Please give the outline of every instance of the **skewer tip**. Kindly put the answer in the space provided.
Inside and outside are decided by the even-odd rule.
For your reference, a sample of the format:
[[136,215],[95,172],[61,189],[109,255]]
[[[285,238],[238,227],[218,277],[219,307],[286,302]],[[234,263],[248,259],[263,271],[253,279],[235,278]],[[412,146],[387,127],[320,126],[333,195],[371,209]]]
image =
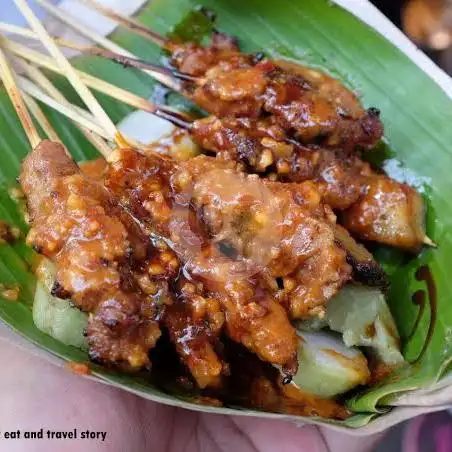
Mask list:
[[438,248],[438,244],[431,239],[426,235],[425,234],[423,241],[424,245],[434,248]]

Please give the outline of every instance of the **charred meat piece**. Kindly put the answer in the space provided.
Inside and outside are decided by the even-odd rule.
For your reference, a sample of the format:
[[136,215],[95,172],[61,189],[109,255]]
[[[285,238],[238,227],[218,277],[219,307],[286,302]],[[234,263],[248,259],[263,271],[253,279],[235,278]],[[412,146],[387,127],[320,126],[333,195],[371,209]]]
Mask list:
[[294,375],[297,370],[297,361],[296,348],[297,342],[295,330],[291,324],[283,307],[275,300],[270,291],[261,288],[259,270],[251,263],[243,260],[234,261],[224,255],[213,246],[206,246],[196,251],[184,240],[179,240],[180,236],[177,232],[186,225],[173,223],[173,227],[177,231],[173,239],[180,252],[185,255],[187,269],[195,280],[202,282],[211,295],[220,301],[225,315],[225,327],[230,338],[237,342],[242,344],[264,361],[283,366],[288,375]]
[[219,32],[213,32],[211,45],[206,47],[191,42],[171,45],[171,59],[173,64],[183,73],[193,76],[204,76],[209,69],[218,65],[228,69],[251,66],[254,60],[252,56],[241,53],[239,48],[235,39]]
[[211,387],[219,387],[221,383],[221,378],[227,371],[227,364],[220,358],[221,344],[219,336],[224,324],[224,317],[219,300],[205,294],[202,285],[190,282],[184,278],[179,278],[177,292],[177,301],[165,311],[164,323],[168,329],[171,340],[174,344],[179,355],[190,371],[200,388]]
[[375,109],[357,111],[347,110],[313,86],[303,77],[298,74],[291,73],[277,68],[271,75],[271,79],[263,96],[264,100],[264,110],[273,115],[276,121],[287,131],[293,131],[294,137],[304,143],[314,143],[327,147],[353,149],[357,146],[369,148],[375,145],[383,135],[383,127],[379,117],[379,112]]
[[353,279],[369,286],[375,286],[383,288],[387,288],[389,284],[388,276],[384,270],[369,251],[362,245],[355,241],[348,231],[337,223],[334,229],[335,238],[338,244],[343,248],[347,255],[347,261],[353,268]]

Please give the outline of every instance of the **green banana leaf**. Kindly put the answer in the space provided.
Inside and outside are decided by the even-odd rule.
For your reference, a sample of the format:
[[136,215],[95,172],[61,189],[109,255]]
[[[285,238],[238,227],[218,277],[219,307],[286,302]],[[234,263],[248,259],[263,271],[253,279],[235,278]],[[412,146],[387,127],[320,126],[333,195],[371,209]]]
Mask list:
[[[244,52],[264,51],[271,57],[288,58],[323,69],[344,82],[361,94],[364,105],[380,107],[386,129],[386,141],[372,155],[372,162],[400,162],[399,175],[407,168],[425,197],[428,207],[427,225],[428,235],[439,244],[438,249],[426,249],[418,258],[409,260],[402,254],[386,248],[378,248],[375,254],[390,274],[391,283],[389,302],[403,341],[403,351],[408,364],[375,387],[356,394],[347,402],[357,414],[342,424],[354,428],[366,425],[379,413],[386,413],[397,393],[416,389],[434,383],[448,371],[452,358],[452,308],[451,297],[452,281],[446,274],[452,263],[452,238],[448,231],[452,223],[451,181],[448,170],[452,167],[452,153],[449,147],[452,143],[452,103],[445,93],[405,55],[375,31],[344,10],[327,0],[283,0],[276,2],[264,0],[152,0],[138,13],[138,19],[161,34],[171,33],[181,39],[205,39],[213,26],[197,8],[199,4],[217,13],[217,27],[238,37]],[[88,356],[84,352],[62,344],[37,330],[32,321],[31,307],[35,281],[30,269],[33,262],[33,253],[20,241],[12,245],[0,245],[0,283],[18,283],[21,288],[19,302],[0,300],[0,318],[9,326],[40,347],[65,360],[86,361]],[[0,218],[27,231],[19,206],[9,195],[9,189],[14,186],[21,160],[30,148],[4,91],[0,90],[0,144],[2,159],[0,167]],[[95,57],[77,57],[73,60],[77,67],[143,96],[161,99],[162,90],[144,74]],[[151,385],[146,375],[132,376],[107,371],[92,364],[93,373],[99,378],[145,397],[152,397],[163,402],[210,411],[237,412],[240,408],[213,408],[192,404],[188,398],[169,394]],[[76,160],[90,159],[97,153],[76,128],[58,114],[47,108],[42,107]],[[126,31],[117,29],[111,36],[113,40],[142,57],[154,61],[161,61],[165,56],[155,45]],[[133,110],[103,95],[98,95],[99,99],[114,121],[119,121]],[[428,292],[426,282],[415,277],[421,266],[427,266],[437,287]],[[197,110],[177,95],[172,94],[166,97],[168,102],[184,110]],[[72,101],[81,103],[63,79],[53,77],[55,82]],[[426,293],[426,305],[414,304],[412,297],[418,290]],[[280,415],[259,413],[274,418]]]

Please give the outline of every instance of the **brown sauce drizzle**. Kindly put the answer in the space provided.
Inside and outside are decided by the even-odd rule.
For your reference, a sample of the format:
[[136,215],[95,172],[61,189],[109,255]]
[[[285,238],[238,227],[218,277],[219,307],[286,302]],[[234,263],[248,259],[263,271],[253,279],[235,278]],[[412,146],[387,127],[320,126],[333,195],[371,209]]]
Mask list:
[[[426,283],[430,310],[430,322],[424,343],[416,359],[409,361],[412,364],[417,364],[422,358],[431,342],[436,324],[437,318],[437,289],[430,269],[426,264],[417,270],[416,275],[416,279],[419,281],[423,281]],[[426,294],[424,290],[420,290],[416,292],[412,296],[413,303],[420,308],[412,329],[405,342],[406,345],[413,337],[419,325],[425,311],[426,303]]]

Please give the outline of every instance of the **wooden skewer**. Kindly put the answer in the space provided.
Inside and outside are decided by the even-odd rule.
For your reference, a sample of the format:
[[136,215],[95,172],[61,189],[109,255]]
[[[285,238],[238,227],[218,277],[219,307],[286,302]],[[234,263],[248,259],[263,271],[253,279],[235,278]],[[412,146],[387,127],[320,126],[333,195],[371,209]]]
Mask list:
[[65,47],[77,50],[83,53],[87,53],[108,59],[126,67],[131,67],[160,74],[180,80],[200,84],[205,83],[204,79],[186,74],[177,70],[158,65],[139,58],[126,56],[112,51],[99,48],[94,46],[89,47],[59,38],[54,40]]
[[424,245],[435,248],[439,247],[437,246],[439,245],[427,236],[425,236],[423,241]]
[[[64,105],[60,103],[52,97],[46,94],[37,86],[25,77],[18,76],[18,85],[20,89],[36,99],[52,108],[72,121],[87,129],[92,131],[97,135],[111,141],[109,134],[97,123],[95,118],[89,113],[72,104]],[[124,147],[126,143],[131,146],[142,152],[146,152],[149,150],[149,146],[128,137],[124,140]],[[111,148],[108,146],[103,146],[98,150],[105,156],[111,152]]]
[[80,79],[76,72],[57,46],[28,5],[26,0],[14,0],[17,6],[33,29],[40,38],[43,44],[49,52],[55,59],[76,91],[96,118],[101,122],[107,133],[111,134],[111,138],[115,139],[120,145],[123,141],[114,124],[102,108],[93,95]]
[[38,86],[42,89],[50,96],[62,104],[66,104],[78,112],[77,113],[84,117],[90,121],[94,121],[100,128],[100,124],[96,121],[91,113],[84,109],[80,107],[74,105],[70,103],[45,75],[36,67],[28,63],[24,60],[18,60],[20,65],[25,71],[30,80],[34,82]]
[[[192,120],[187,116],[167,106],[158,106],[145,99],[134,94],[81,71],[77,71],[83,81],[91,87],[133,107],[153,114],[171,122],[177,126],[186,129],[190,129]],[[61,74],[62,70],[47,56],[27,48],[19,44],[3,39],[4,45],[13,53],[36,64]],[[44,89],[46,90],[54,88],[49,80]],[[79,108],[79,113],[83,115],[88,113],[84,110]],[[93,120],[92,116],[89,116],[89,120]],[[138,145],[139,149],[143,146]]]
[[22,27],[16,25],[3,22],[0,22],[0,31],[3,33],[10,33],[21,36],[26,37],[30,39],[37,39],[36,33],[32,30],[28,28]]
[[50,140],[61,142],[60,138],[47,119],[39,106],[28,93],[21,95],[18,85],[14,76],[14,72],[9,63],[1,47],[0,48],[0,75],[19,118],[32,148],[35,149],[42,141],[41,137],[31,118],[29,113],[24,103],[25,101]]
[[[98,78],[77,69],[77,73],[85,84],[98,91],[115,98],[138,109],[152,113],[157,109],[154,104],[143,98],[129,91],[125,90]],[[22,45],[3,38],[3,44],[10,52],[39,66],[63,75],[63,72],[53,60],[52,58],[37,51],[28,48]],[[166,110],[171,110],[168,106]]]
[[[42,141],[38,131],[33,122],[25,104],[18,85],[21,85],[25,92],[31,96],[50,106],[75,122],[81,124],[87,129],[99,132],[98,135],[108,137],[105,132],[96,122],[94,118],[91,122],[86,117],[89,113],[85,112],[86,115],[81,115],[73,105],[65,107],[44,93],[35,85],[30,81],[23,77],[17,77],[17,83],[14,77],[14,72],[9,63],[1,47],[0,48],[0,77],[3,82],[23,127],[32,148],[36,148]],[[137,149],[144,152],[148,151],[148,146],[130,139],[128,141]],[[106,157],[111,153],[111,149],[105,145],[98,147],[99,151]],[[5,42],[1,39],[0,44]]]
[[[40,70],[21,59],[20,63],[30,79],[43,89],[56,101],[68,107],[72,107],[82,115],[86,114],[87,119],[89,115],[85,110],[71,105],[69,101],[64,96]],[[77,121],[75,124],[83,134],[102,155],[108,155],[110,148],[106,142],[97,134],[91,130],[80,125]]]
[[83,116],[74,109],[61,104],[56,101],[51,97],[46,94],[36,85],[25,77],[19,76],[17,78],[17,84],[20,89],[34,98],[54,109],[65,116],[91,130],[107,139],[111,139],[110,135],[97,123],[94,117],[90,120]]
[[[139,58],[126,56],[120,53],[98,47],[88,46],[57,37],[51,37],[58,45],[80,51],[80,52],[102,57],[113,61],[123,66],[132,67],[160,74],[166,77],[171,77],[176,79],[199,84],[204,82],[201,78],[191,76],[182,72],[156,64],[147,61]],[[39,38],[33,30],[2,22],[0,22],[0,31],[10,33],[35,40],[39,40]]]
[[[95,123],[87,124],[86,119],[78,115],[77,120],[74,116],[74,110],[70,109],[50,98],[41,92],[35,92],[43,98],[46,98],[47,103],[64,114],[74,118],[73,120],[80,122],[83,126],[112,141],[115,141],[119,147],[128,147],[131,143],[124,138],[119,132],[100,104],[88,89],[67,59],[62,53],[44,28],[29,7],[26,0],[14,0],[17,5],[41,39],[43,44],[56,59],[61,69],[63,69],[68,79],[73,87],[78,93],[83,101],[91,111],[97,120],[102,122],[102,127],[97,129]],[[28,80],[21,80],[27,89],[33,88]],[[148,148],[134,141],[133,145],[139,149]]]
[[[95,42],[106,49],[124,56],[132,58],[137,58],[135,55],[118,45],[112,41],[86,26],[81,24],[80,21],[69,14],[65,10],[64,12],[52,4],[47,0],[35,0],[42,8],[62,22],[66,24],[77,31],[83,36]],[[165,75],[147,70],[142,70],[156,80],[174,90],[179,91],[180,89],[179,84],[175,82],[172,78]]]
[[45,115],[38,103],[31,96],[24,92],[23,91],[22,96],[29,110],[32,114],[42,129],[50,140],[58,142],[62,142],[59,136]]
[[1,78],[23,127],[32,148],[36,148],[42,140],[37,129],[34,124],[21,95],[15,81],[13,69],[10,66],[3,50],[0,47],[0,74]]
[[134,32],[134,33],[143,37],[149,39],[161,47],[170,50],[172,49],[172,42],[167,38],[158,34],[134,19],[120,14],[112,9],[105,6],[94,0],[80,0],[84,3],[88,5],[105,16],[117,22],[128,29]]
[[[76,71],[84,83],[91,87],[133,107],[156,115],[171,122],[177,126],[182,128],[189,129],[192,121],[189,117],[167,106],[158,106],[143,98],[109,83],[95,77],[82,71]],[[12,42],[3,38],[2,41],[4,46],[13,53],[36,64],[61,74],[63,71],[55,64],[51,58],[36,51],[29,49],[23,45]],[[50,81],[46,85],[50,89],[54,88]],[[80,114],[87,113],[83,109]],[[49,90],[45,87],[44,89]]]

